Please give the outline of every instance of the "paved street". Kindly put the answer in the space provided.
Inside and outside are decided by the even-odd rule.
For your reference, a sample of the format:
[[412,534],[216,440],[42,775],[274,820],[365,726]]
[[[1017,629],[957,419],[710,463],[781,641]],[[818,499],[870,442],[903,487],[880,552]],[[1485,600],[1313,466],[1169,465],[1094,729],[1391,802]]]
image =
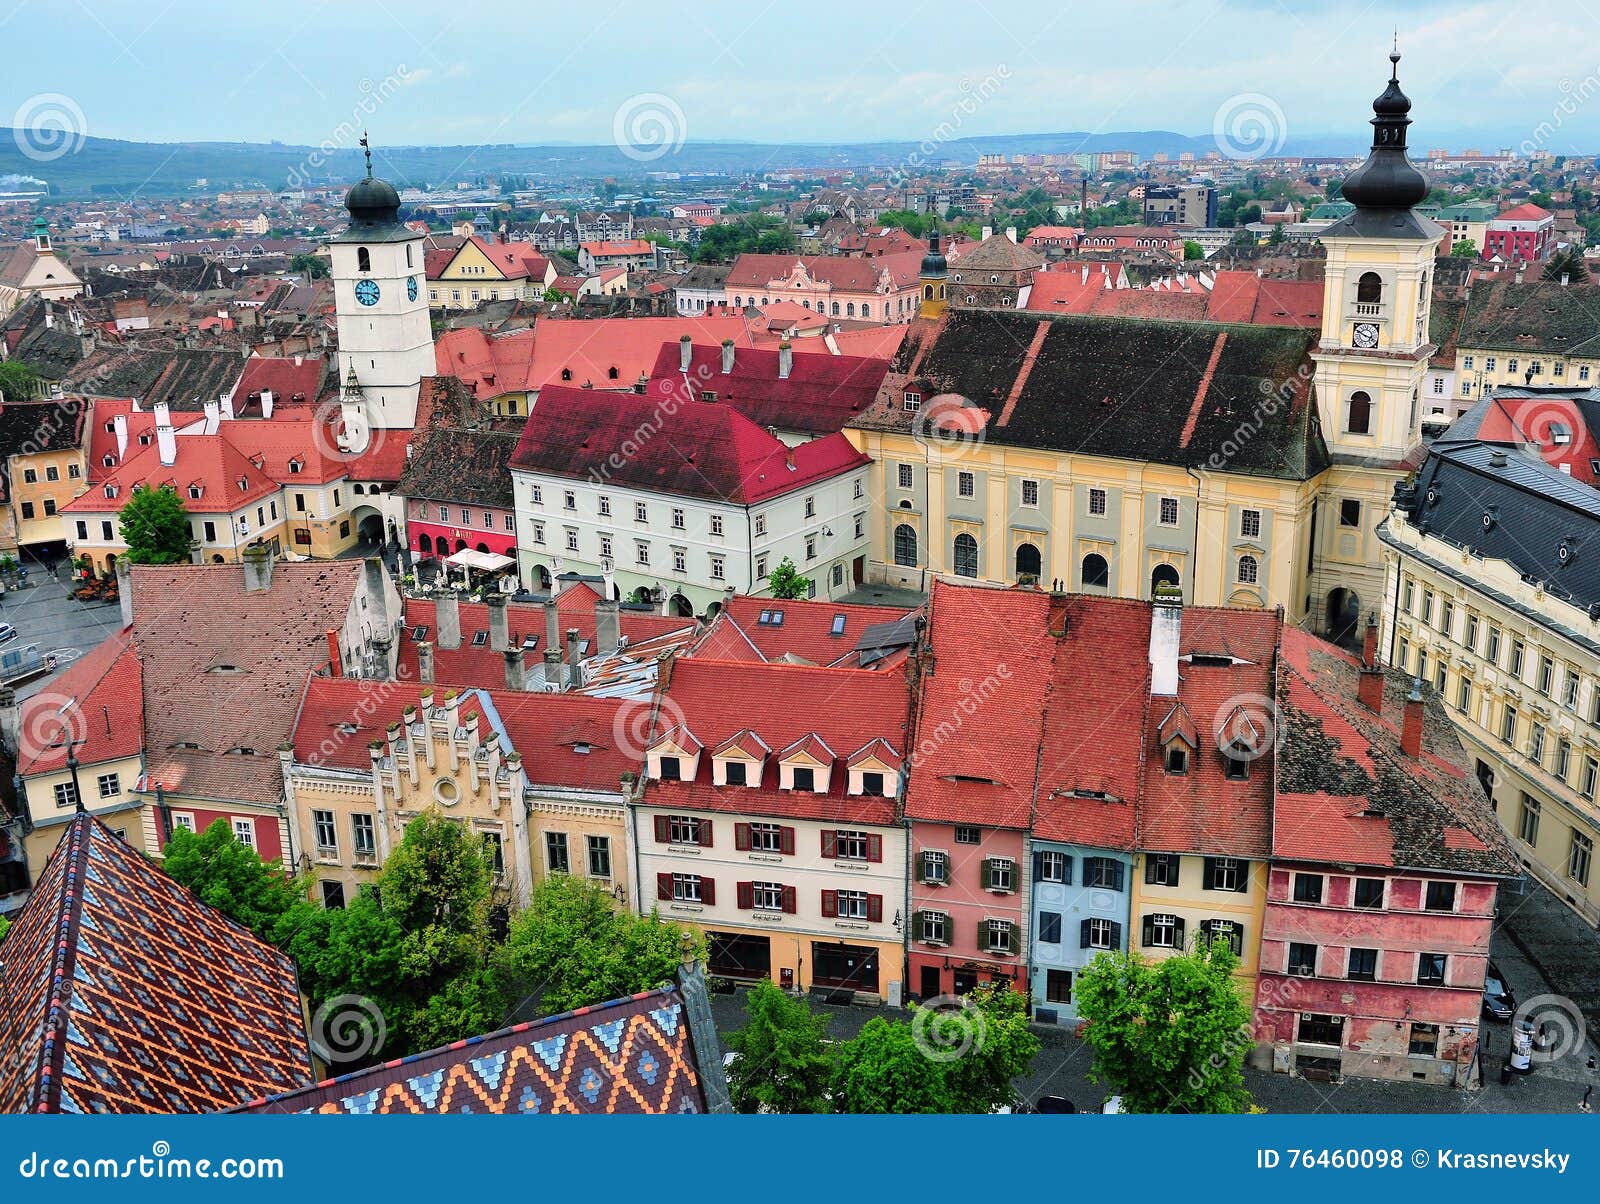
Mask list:
[[51,681],[77,658],[116,632],[120,626],[120,607],[115,603],[81,603],[72,599],[67,585],[38,566],[30,565],[30,587],[19,590],[8,590],[0,599],[0,621],[12,623],[18,630],[20,644],[35,644],[42,655],[56,654],[58,661],[56,674],[33,680],[18,688],[18,696],[24,698],[48,689]]
[[[1509,1044],[1509,1026],[1485,1022],[1488,1070],[1482,1090],[1454,1090],[1409,1083],[1350,1079],[1338,1084],[1317,1084],[1297,1077],[1245,1070],[1245,1083],[1259,1105],[1274,1113],[1541,1113],[1574,1111],[1587,1083],[1600,1077],[1587,1069],[1586,1060],[1597,1052],[1589,1041],[1558,1062],[1540,1065],[1529,1076],[1515,1076],[1505,1087],[1499,1083],[1499,1068]],[[1015,1084],[1020,1098],[1032,1101],[1045,1094],[1065,1096],[1083,1110],[1097,1109],[1109,1091],[1089,1081],[1090,1050],[1066,1030],[1041,1025],[1034,1029],[1043,1044],[1029,1076]],[[1508,939],[1497,933],[1493,955],[1519,1002],[1551,991],[1541,974]],[[829,1033],[836,1038],[848,1039],[875,1015],[901,1016],[887,1009],[811,1003],[814,1011],[830,1017]],[[720,1034],[733,1031],[745,1023],[742,992],[713,997],[713,1011]]]

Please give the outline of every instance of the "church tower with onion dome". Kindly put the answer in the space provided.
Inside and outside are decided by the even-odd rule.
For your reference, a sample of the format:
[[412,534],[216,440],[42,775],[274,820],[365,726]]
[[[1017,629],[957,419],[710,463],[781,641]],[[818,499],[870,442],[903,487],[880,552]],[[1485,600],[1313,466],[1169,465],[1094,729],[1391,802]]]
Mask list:
[[350,219],[346,228],[330,240],[338,342],[338,373],[347,450],[361,452],[374,429],[410,429],[415,425],[421,379],[435,374],[435,357],[427,299],[422,236],[399,222],[399,194],[389,182],[373,177],[370,148],[365,137],[360,141],[366,153],[366,176],[350,188],[344,203]]

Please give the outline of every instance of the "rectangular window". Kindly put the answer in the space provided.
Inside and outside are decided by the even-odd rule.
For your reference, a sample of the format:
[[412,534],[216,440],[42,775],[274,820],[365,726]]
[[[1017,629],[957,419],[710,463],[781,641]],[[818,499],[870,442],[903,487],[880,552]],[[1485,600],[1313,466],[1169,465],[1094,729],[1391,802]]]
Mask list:
[[781,825],[769,823],[750,823],[750,848],[754,851],[781,853],[783,849],[783,829]]
[[1536,680],[1536,689],[1548,698],[1552,693],[1554,676],[1554,661],[1549,655],[1541,655]]
[[1021,502],[1024,507],[1037,507],[1039,496],[1038,481],[1030,479],[1023,479],[1021,483]]
[[344,886],[342,882],[325,880],[320,883],[323,907],[327,909],[344,909],[346,904]]
[[1510,658],[1508,668],[1510,673],[1520,680],[1523,676],[1525,656],[1525,642],[1519,638],[1514,638],[1511,645]]
[[1450,637],[1453,631],[1454,609],[1454,603],[1448,599],[1444,599],[1441,604],[1439,629],[1446,637]]
[[1206,858],[1203,888],[1209,890],[1243,892],[1249,888],[1243,862],[1233,858]]
[[1040,942],[1050,944],[1061,944],[1062,918],[1061,913],[1053,912],[1040,912],[1039,919],[1038,938]]
[[1015,864],[1010,858],[986,858],[983,863],[983,889],[1001,893],[1009,893],[1015,891]]
[[1456,703],[1457,709],[1464,714],[1470,712],[1471,702],[1471,680],[1464,671],[1458,679]]
[[959,497],[970,498],[975,497],[975,477],[973,473],[968,471],[958,471],[957,476],[957,492]]
[[641,566],[648,566],[650,562],[650,544],[646,541],[636,541],[636,563]]
[[1580,778],[1579,791],[1584,798],[1592,801],[1595,797],[1597,776],[1600,776],[1600,762],[1591,756],[1585,756]]
[[1476,652],[1478,639],[1480,621],[1479,616],[1474,613],[1469,612],[1466,619],[1465,628],[1462,642],[1470,650]]
[[568,842],[566,833],[546,832],[547,870],[553,873],[569,873],[570,867]]
[[316,844],[319,854],[337,856],[337,830],[334,812],[325,810],[314,810],[313,815]]
[[1431,881],[1427,883],[1424,906],[1427,911],[1455,911],[1456,891],[1456,883],[1448,881]]
[[1592,854],[1592,840],[1587,836],[1574,829],[1572,833],[1569,854],[1568,877],[1584,886],[1588,884]]
[[673,873],[670,877],[670,896],[673,901],[682,902],[702,902],[704,882],[699,875]]
[[1321,904],[1323,896],[1323,876],[1317,874],[1295,873],[1293,884],[1293,898],[1296,903]]
[[1498,665],[1501,648],[1502,636],[1500,628],[1491,624],[1488,630],[1487,642],[1484,655],[1491,664]]
[[254,849],[255,845],[255,825],[253,820],[235,818],[232,823],[234,839],[244,847]]
[[1572,748],[1571,742],[1565,738],[1558,739],[1554,771],[1555,775],[1564,782],[1569,778]]
[[611,853],[609,836],[590,835],[586,837],[589,876],[598,879],[611,879]]
[[612,514],[610,497],[608,495],[600,494],[597,499],[598,503],[598,513],[602,516],[608,516]]
[[956,826],[955,831],[955,842],[959,844],[981,844],[981,829],[970,826]]
[[1445,981],[1447,957],[1444,953],[1425,953],[1418,954],[1417,984],[1422,985],[1443,985]]
[[841,890],[836,893],[836,907],[838,919],[870,920],[869,894],[862,891]]
[[949,942],[949,917],[943,913],[932,911],[925,911],[921,914],[920,940],[925,943],[946,946]]
[[1120,892],[1124,885],[1124,863],[1114,858],[1102,857],[1085,857],[1083,863],[1083,883],[1085,887],[1107,889]]
[[1091,487],[1088,492],[1088,509],[1091,516],[1104,516],[1107,512],[1107,494],[1104,488]]
[[1521,808],[1519,820],[1518,835],[1523,842],[1531,846],[1537,845],[1541,807],[1540,800],[1523,792],[1521,796]]
[[1120,947],[1120,926],[1108,919],[1092,918],[1083,922],[1081,936],[1081,944],[1086,948],[1104,950],[1114,950]]
[[116,773],[98,775],[96,781],[98,794],[101,799],[112,798],[120,794],[120,776]]
[[1504,742],[1509,744],[1514,743],[1517,719],[1517,708],[1507,702],[1503,707],[1500,731],[1500,739]]
[[1179,885],[1180,856],[1175,854],[1160,854],[1152,853],[1145,856],[1145,884],[1175,887]]
[[813,767],[805,766],[796,766],[791,771],[791,789],[798,791],[815,791],[815,775]]
[[376,856],[375,828],[374,815],[362,813],[351,815],[354,856],[360,858],[370,858]]
[[533,541],[536,545],[543,545],[545,542],[545,525],[541,522],[536,521],[532,523]]
[[1580,682],[1579,673],[1569,666],[1564,672],[1562,692],[1562,704],[1565,709],[1576,712],[1577,708]]
[[1157,913],[1144,917],[1143,943],[1146,947],[1155,948],[1177,949],[1182,947],[1182,936],[1183,922],[1175,914]]
[[1072,1001],[1072,971],[1046,970],[1046,1002],[1069,1005]]
[[721,555],[712,554],[709,559],[711,579],[719,581],[725,579],[725,558]]
[[723,536],[723,516],[719,514],[712,514],[709,519],[709,528],[711,536]]
[[1435,1024],[1412,1023],[1408,1046],[1408,1054],[1415,1056],[1436,1056],[1438,1042],[1439,1026]]
[[1421,618],[1424,623],[1431,624],[1433,619],[1434,594],[1432,590],[1425,588],[1423,592]]
[[867,831],[839,830],[834,832],[834,858],[841,860],[866,861],[869,857],[870,839]]
[[751,906],[753,910],[775,912],[780,912],[784,910],[783,902],[784,888],[782,884],[767,882],[752,882],[751,887]]
[[1299,976],[1312,976],[1316,974],[1317,960],[1317,945],[1307,943],[1291,942],[1288,947],[1287,974]]
[[1039,881],[1055,883],[1069,883],[1071,862],[1067,854],[1057,851],[1043,851],[1038,854],[1038,867],[1036,876]]
[[1361,516],[1361,503],[1359,499],[1341,499],[1339,509],[1339,525],[1343,528],[1355,528],[1360,526]]
[[1351,948],[1349,952],[1346,978],[1358,981],[1375,981],[1378,955],[1378,951],[1374,949],[1358,948]]
[[992,919],[985,922],[987,941],[986,947],[989,952],[1007,954],[1014,952],[1012,938],[1013,926],[1009,921]]
[[926,884],[941,885],[948,883],[948,856],[945,852],[932,850],[922,850],[920,857],[921,881]]
[[1356,908],[1374,910],[1382,909],[1384,902],[1385,880],[1380,878],[1356,878],[1354,885],[1353,903]]
[[1245,509],[1241,511],[1240,526],[1240,534],[1242,538],[1256,539],[1260,537],[1261,525],[1261,511],[1254,509]]
[[1408,578],[1403,581],[1402,600],[1402,609],[1408,614],[1413,613],[1415,591],[1414,582]]
[[1171,497],[1162,497],[1159,501],[1159,524],[1166,526],[1174,526],[1178,524],[1179,518],[1179,508],[1178,499]]
[[913,467],[908,464],[898,464],[897,469],[897,476],[898,488],[909,489],[913,487]]

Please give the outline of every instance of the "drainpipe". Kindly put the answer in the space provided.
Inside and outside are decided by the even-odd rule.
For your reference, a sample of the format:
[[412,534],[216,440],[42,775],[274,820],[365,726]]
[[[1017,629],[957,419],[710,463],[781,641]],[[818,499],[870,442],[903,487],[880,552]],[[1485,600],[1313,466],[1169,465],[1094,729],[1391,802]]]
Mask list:
[[1397,550],[1397,569],[1391,613],[1394,617],[1391,622],[1391,638],[1386,661],[1389,666],[1393,667],[1395,643],[1397,636],[1398,624],[1397,620],[1398,612],[1398,601],[1400,594],[1400,585],[1403,574],[1403,554]]
[[1196,505],[1189,562],[1190,590],[1189,604],[1198,604],[1196,573],[1198,564],[1198,549],[1201,503],[1201,495],[1202,480],[1192,468],[1186,466],[1185,471],[1196,483],[1195,497]]

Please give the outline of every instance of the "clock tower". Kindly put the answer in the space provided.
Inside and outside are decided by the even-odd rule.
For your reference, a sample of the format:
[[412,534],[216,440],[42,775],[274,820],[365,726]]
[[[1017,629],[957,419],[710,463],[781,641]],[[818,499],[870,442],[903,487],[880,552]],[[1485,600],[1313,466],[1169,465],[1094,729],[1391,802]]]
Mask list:
[[337,327],[339,376],[342,381],[341,408],[349,451],[364,451],[368,430],[414,427],[422,377],[435,374],[435,358],[427,300],[422,237],[398,221],[399,195],[390,183],[372,176],[371,152],[364,137],[367,175],[350,189],[344,202],[351,218],[345,230],[330,240]]
[[1408,472],[1403,462],[1420,437],[1421,393],[1430,354],[1429,325],[1433,268],[1445,229],[1412,211],[1429,193],[1428,179],[1407,158],[1406,139],[1411,104],[1398,83],[1399,52],[1389,55],[1393,70],[1385,91],[1374,101],[1373,142],[1367,159],[1343,180],[1342,194],[1356,209],[1320,234],[1326,257],[1321,336],[1315,354],[1315,385],[1323,434],[1333,462],[1320,496],[1312,586],[1329,634],[1338,639],[1354,638],[1359,617],[1379,604],[1384,569],[1375,529],[1386,513],[1394,484]]

